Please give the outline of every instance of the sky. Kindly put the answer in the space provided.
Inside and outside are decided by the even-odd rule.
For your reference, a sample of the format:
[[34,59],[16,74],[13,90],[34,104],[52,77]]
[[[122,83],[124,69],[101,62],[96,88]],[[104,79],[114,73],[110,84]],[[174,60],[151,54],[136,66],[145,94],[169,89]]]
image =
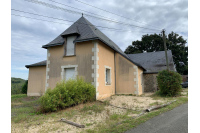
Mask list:
[[[186,0],[148,0],[124,0],[123,2],[120,0],[71,0],[11,0],[11,49],[11,76],[24,79],[28,79],[28,69],[24,66],[45,60],[47,56],[47,51],[41,47],[50,42],[82,16],[82,12],[84,17],[90,21],[93,25],[119,29],[119,31],[103,28],[98,28],[120,47],[124,51],[128,46],[132,44],[132,41],[141,40],[142,35],[155,33],[159,34],[163,28],[165,29],[167,34],[173,31],[181,36],[188,41],[188,1]],[[88,14],[97,17],[109,19],[120,22],[127,23],[125,24],[121,24],[103,20],[88,16]],[[47,16],[48,18],[31,14],[23,13],[26,12]],[[41,2],[45,2],[45,4],[37,4],[37,1]],[[56,8],[52,8],[51,4],[58,7]],[[53,19],[49,17],[58,18],[60,19]],[[126,25],[127,24],[135,25],[134,26]],[[30,19],[35,18],[41,20]],[[69,20],[70,22],[61,20]],[[53,1],[59,2],[57,4]],[[98,8],[91,7],[93,6]],[[24,16],[26,17],[19,17]]]

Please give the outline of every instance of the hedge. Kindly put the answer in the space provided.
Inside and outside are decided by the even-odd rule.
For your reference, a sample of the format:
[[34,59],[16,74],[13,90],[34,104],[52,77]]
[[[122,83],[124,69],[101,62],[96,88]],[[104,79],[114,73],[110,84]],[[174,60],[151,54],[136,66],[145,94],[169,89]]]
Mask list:
[[49,112],[56,111],[60,109],[64,109],[64,108],[83,103],[90,101],[94,101],[96,92],[94,86],[90,83],[85,82],[83,79],[79,78],[75,79],[71,79],[66,81],[62,81],[58,83],[54,89],[50,89],[50,87],[46,92],[40,99],[41,111],[44,112]]

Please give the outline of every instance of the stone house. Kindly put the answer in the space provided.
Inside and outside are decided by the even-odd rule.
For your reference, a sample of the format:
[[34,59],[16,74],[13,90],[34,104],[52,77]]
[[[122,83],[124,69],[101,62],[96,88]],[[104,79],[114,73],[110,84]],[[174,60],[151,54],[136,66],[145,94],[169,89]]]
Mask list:
[[85,18],[83,16],[79,19],[67,29],[52,41],[47,44],[41,47],[47,49],[47,60],[36,63],[30,65],[26,65],[27,68],[29,68],[28,87],[27,96],[39,96],[43,95],[48,88],[53,89],[56,85],[56,83],[62,80],[66,80],[70,78],[75,78],[78,76],[84,78],[86,82],[91,82],[95,86],[96,90],[96,99],[103,99],[112,95],[117,94],[133,94],[140,95],[145,92],[145,85],[148,86],[146,82],[150,82],[144,80],[145,75],[150,74],[151,71],[148,71],[149,67],[146,67],[145,62],[141,61],[138,61],[134,55],[126,55],[117,45],[98,29],[93,25]]

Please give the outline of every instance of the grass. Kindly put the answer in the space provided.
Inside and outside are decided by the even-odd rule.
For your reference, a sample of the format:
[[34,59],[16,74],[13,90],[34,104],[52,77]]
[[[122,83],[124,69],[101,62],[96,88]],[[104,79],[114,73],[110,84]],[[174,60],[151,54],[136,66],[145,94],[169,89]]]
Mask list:
[[[110,115],[110,116],[105,122],[98,125],[94,129],[86,130],[86,132],[91,133],[97,133],[95,132],[102,133],[111,133],[109,132],[115,133],[119,133],[124,132],[139,125],[139,124],[143,123],[148,120],[158,115],[167,111],[171,110],[176,107],[187,102],[188,100],[188,98],[186,97],[177,97],[173,98],[167,97],[165,98],[169,100],[174,99],[176,99],[176,102],[173,103],[168,106],[165,107],[158,110],[153,111],[142,116],[136,119],[132,119],[132,118],[127,116],[127,114],[123,115],[116,114]],[[156,96],[156,98],[154,94],[154,98],[159,99],[163,99],[163,97]],[[116,124],[119,122],[121,122],[121,124],[119,125]],[[154,104],[156,104],[155,102]]]
[[148,105],[152,106],[155,105],[160,105],[159,102],[155,102]]
[[122,103],[122,106],[127,106],[127,104],[126,103]]
[[[31,127],[37,128],[45,125],[45,128],[39,128],[39,132],[46,132],[59,130],[63,130],[66,131],[71,129],[64,127],[68,125],[68,124],[60,122],[57,121],[61,119],[61,118],[65,118],[71,121],[76,121],[77,118],[80,117],[80,119],[87,119],[87,117],[92,111],[92,114],[97,114],[101,113],[106,105],[103,103],[97,102],[93,102],[79,105],[69,108],[64,109],[56,112],[46,113],[45,114],[37,113],[37,107],[39,106],[38,99],[40,97],[28,97],[25,95],[12,95],[11,100],[12,98],[11,107],[11,117],[12,131],[18,130],[22,132],[27,132],[30,128]],[[92,125],[97,124],[93,122],[89,122],[85,121],[87,122],[83,122],[83,124],[89,127]]]
[[14,95],[11,95],[11,100],[13,100],[17,98],[22,98],[28,96],[25,94],[18,94]]
[[37,114],[36,108],[38,105],[38,97],[27,97],[27,95],[25,94],[19,94],[15,95],[12,95],[11,98],[11,118],[12,122],[16,123],[28,120],[29,118],[30,117]]
[[91,111],[95,113],[101,113],[104,109],[105,105],[101,104],[95,104],[91,106],[89,106],[85,105],[80,111],[82,112],[86,112]]
[[[140,111],[127,110],[121,114],[116,112],[112,113],[112,112],[108,107],[109,101],[102,103],[98,101],[79,105],[69,108],[55,112],[43,114],[37,113],[37,108],[39,104],[38,101],[38,97],[28,97],[24,94],[20,95],[11,95],[11,115],[12,131],[16,129],[22,132],[29,132],[26,130],[30,128],[43,127],[36,132],[61,131],[77,131],[75,128],[65,124],[67,123],[56,122],[62,118],[65,118],[71,121],[76,121],[80,124],[84,124],[87,128],[79,130],[78,131],[93,133],[99,132],[102,133],[109,133],[111,132],[116,133],[120,133],[128,130],[135,127],[140,124],[162,113],[170,110],[182,104],[187,102],[188,100],[187,96],[171,97],[162,97],[155,94],[151,96],[154,99],[159,100],[163,100],[168,101],[175,100],[177,101],[168,106],[151,112],[144,115],[136,119],[132,119],[132,117],[142,112]],[[98,116],[104,117],[103,121],[95,121],[97,120],[88,121],[90,118]],[[159,103],[155,102],[150,105],[156,105]],[[187,94],[187,90],[182,90]],[[122,124],[115,125],[120,122]],[[65,126],[69,126],[68,128]],[[116,108],[111,108],[114,109]]]

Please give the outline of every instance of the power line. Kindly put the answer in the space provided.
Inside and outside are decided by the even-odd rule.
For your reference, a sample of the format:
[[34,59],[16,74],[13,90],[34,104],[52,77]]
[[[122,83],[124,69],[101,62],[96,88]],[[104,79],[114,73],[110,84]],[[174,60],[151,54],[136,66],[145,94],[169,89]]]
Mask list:
[[[21,12],[34,15],[40,16],[48,18],[55,19],[63,21],[71,22],[75,22],[76,21],[66,20],[62,19],[48,16],[43,15],[34,13],[27,12],[19,10],[13,9],[11,9],[11,10],[19,12]],[[116,30],[120,30],[122,29],[117,29],[108,27],[98,26],[84,23],[78,23],[81,24],[88,25],[102,28],[106,28]],[[123,30],[125,31],[129,31],[132,32],[130,30]]]
[[23,16],[15,14],[10,14],[12,15],[26,18],[38,20],[49,22],[57,23],[62,24],[69,25],[71,24],[68,24],[57,22],[47,20],[35,18],[27,17],[28,16]]
[[[26,1],[42,5],[48,7],[55,9],[57,9],[65,11],[71,13],[77,14],[81,14],[83,13],[79,12],[67,9],[61,7],[55,6],[51,4],[35,0],[24,0]],[[153,29],[140,26],[135,25],[122,22],[108,19],[98,17],[87,14],[83,14],[89,17],[96,18],[96,19],[105,20],[106,21],[120,24],[125,25],[131,26],[137,28],[141,28],[146,29],[153,30],[156,31],[154,30],[161,31],[157,29]]]
[[92,13],[88,11],[82,10],[83,9],[73,7],[65,4],[61,3],[51,0],[48,1],[50,1],[54,3],[55,3],[68,7],[79,10],[85,12],[95,15],[107,18],[108,19],[112,19],[98,14]]
[[[158,27],[151,25],[147,24],[147,23],[136,20],[126,17],[125,17],[121,15],[119,15],[115,13],[109,11],[95,6],[89,4],[81,1],[79,0],[74,0],[78,2],[86,5],[97,9],[111,14],[121,17],[127,19],[140,23],[142,23],[146,25],[152,26],[153,27],[158,28]],[[54,0],[49,0],[52,1]]]
[[[38,20],[43,21],[57,23],[67,25],[72,25],[70,24],[63,23],[52,21],[42,19],[34,18],[26,16],[19,15],[15,14],[10,14],[12,15],[26,18]],[[119,32],[121,31],[124,32],[122,31],[126,32],[129,30],[124,30],[112,28],[99,26],[101,28],[103,28],[103,30],[108,29],[112,31],[118,31]],[[36,15],[49,18],[56,19],[64,21],[68,21],[68,20],[65,20],[57,18],[50,17],[42,15],[31,13],[28,14]],[[90,24],[80,23],[81,24],[89,25]],[[144,32],[147,33],[153,33],[151,32]],[[18,10],[12,9],[10,10],[14,10],[16,11]],[[69,21],[70,22],[75,22],[73,21]],[[23,12],[26,13],[28,12]],[[96,25],[91,25],[94,26]],[[133,31],[128,31],[131,32]]]
[[[63,6],[70,7],[70,8],[76,9],[81,11],[83,11],[94,15],[100,16],[108,19],[112,19],[98,14],[92,13],[88,11],[86,11],[79,8],[77,8],[53,0],[48,0],[54,3],[57,3],[57,4],[63,5]],[[115,14],[113,15],[116,15],[136,22],[135,22],[144,23],[139,21],[135,20],[126,17]],[[146,24],[145,25],[147,25],[157,28],[159,28],[152,25]],[[79,0],[78,2],[80,2]],[[108,11],[106,11],[107,13]],[[103,9],[102,9],[103,10]],[[110,12],[109,12],[110,13]],[[112,13],[113,14],[113,13]]]

